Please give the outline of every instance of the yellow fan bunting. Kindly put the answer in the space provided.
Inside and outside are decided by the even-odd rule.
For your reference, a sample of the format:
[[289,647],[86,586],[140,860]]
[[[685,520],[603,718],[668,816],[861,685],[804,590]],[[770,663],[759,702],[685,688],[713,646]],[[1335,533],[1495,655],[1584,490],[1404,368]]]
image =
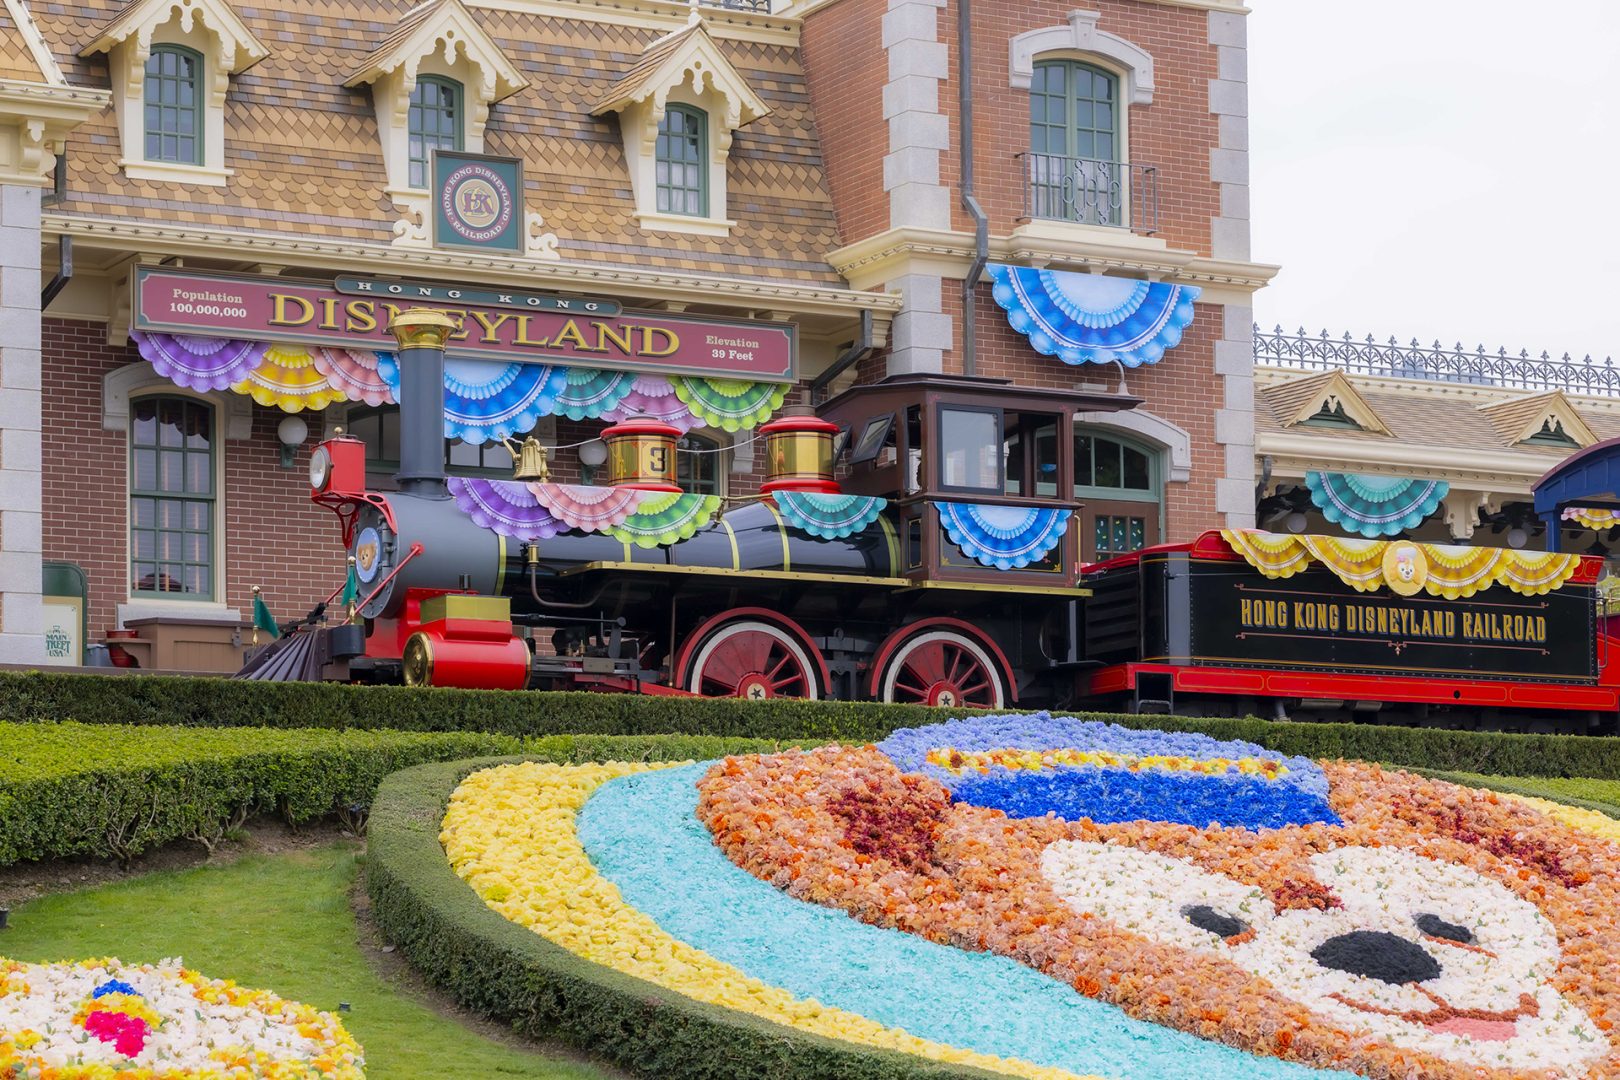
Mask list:
[[[1231,548],[1268,579],[1292,577],[1314,561],[1323,565],[1355,590],[1367,592],[1400,585],[1395,591],[1409,594],[1418,590],[1449,599],[1469,597],[1497,583],[1523,595],[1538,595],[1558,589],[1576,573],[1582,563],[1580,555],[1336,537],[1275,534],[1252,530],[1222,530],[1222,536]],[[1390,567],[1408,566],[1404,580],[1391,584]],[[1422,558],[1401,553],[1399,558],[1390,554],[1390,548],[1417,549]],[[1410,569],[1421,564],[1421,572]]]
[[1359,591],[1372,591],[1384,584],[1383,558],[1386,542],[1368,539],[1309,535],[1297,537],[1301,544],[1315,559],[1328,567],[1343,581]]
[[1564,509],[1561,516],[1563,521],[1571,521],[1586,528],[1601,531],[1620,525],[1620,511],[1602,509],[1573,507]]
[[247,379],[232,385],[231,389],[235,392],[249,395],[261,405],[279,408],[287,412],[298,412],[305,409],[318,410],[333,402],[345,400],[344,394],[332,387],[325,375],[316,368],[307,349],[292,345],[273,345],[266,350],[263,362],[248,375]]

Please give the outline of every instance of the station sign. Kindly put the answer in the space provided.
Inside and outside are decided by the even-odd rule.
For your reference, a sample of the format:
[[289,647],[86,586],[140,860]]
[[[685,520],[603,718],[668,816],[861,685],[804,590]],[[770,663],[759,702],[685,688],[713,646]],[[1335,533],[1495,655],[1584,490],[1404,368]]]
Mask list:
[[522,163],[518,159],[435,149],[431,154],[433,182],[433,241],[436,246],[523,253],[525,226]]
[[1326,569],[1314,568],[1282,580],[1232,575],[1230,562],[1193,561],[1189,624],[1193,662],[1313,671],[1505,680],[1540,679],[1591,681],[1597,677],[1592,588],[1570,584],[1540,596],[1525,596],[1497,585],[1465,598],[1355,591]]
[[[555,297],[532,305],[524,292],[467,286],[371,282],[373,289],[355,287],[368,279],[341,278],[350,291],[340,291],[336,284],[142,266],[134,273],[131,328],[135,330],[390,351],[398,346],[386,328],[395,313],[418,305],[446,311],[458,324],[446,349],[450,356],[773,382],[796,381],[796,331],[791,324],[618,310],[618,304],[577,297]],[[449,294],[463,291],[469,299],[458,302]],[[411,295],[412,288],[429,290],[431,295]]]

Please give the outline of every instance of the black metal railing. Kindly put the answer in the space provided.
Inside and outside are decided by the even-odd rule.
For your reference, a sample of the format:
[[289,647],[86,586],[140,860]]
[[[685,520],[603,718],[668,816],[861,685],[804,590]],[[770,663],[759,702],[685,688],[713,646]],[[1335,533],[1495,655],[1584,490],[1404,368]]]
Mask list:
[[772,13],[772,0],[699,0],[700,6],[717,8],[726,10],[765,14]]
[[1158,231],[1159,209],[1156,166],[1030,152],[1015,155],[1021,162],[1026,182],[1025,217],[1124,228],[1147,236]]
[[1578,360],[1567,354],[1557,358],[1546,352],[1534,357],[1523,349],[1515,356],[1503,348],[1488,353],[1482,345],[1469,352],[1460,343],[1449,349],[1437,342],[1425,348],[1415,340],[1402,346],[1393,337],[1381,344],[1370,335],[1359,341],[1346,334],[1336,338],[1324,331],[1313,337],[1302,328],[1291,335],[1279,326],[1267,333],[1257,325],[1254,332],[1254,357],[1257,365],[1322,371],[1341,370],[1352,373],[1445,382],[1620,396],[1620,372],[1609,357],[1597,362],[1589,355]]

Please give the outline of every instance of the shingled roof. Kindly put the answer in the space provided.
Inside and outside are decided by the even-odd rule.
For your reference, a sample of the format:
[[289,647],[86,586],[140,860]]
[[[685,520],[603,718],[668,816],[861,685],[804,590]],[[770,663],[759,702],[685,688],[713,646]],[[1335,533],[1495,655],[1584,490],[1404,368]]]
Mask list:
[[[564,259],[837,286],[845,284],[824,258],[840,244],[830,197],[824,183],[811,103],[796,50],[788,46],[720,38],[715,43],[771,111],[737,132],[729,157],[728,214],[737,222],[727,238],[649,232],[639,228],[616,116],[594,117],[589,112],[628,71],[644,62],[660,31],[641,27],[479,7],[469,12],[529,84],[491,109],[484,150],[524,159],[528,208],[542,213]],[[69,139],[69,195],[58,212],[245,230],[301,234],[388,243],[400,213],[389,196],[370,89],[343,84],[418,14],[399,0],[279,0],[277,4],[238,8],[243,20],[271,51],[267,59],[233,79],[227,102],[225,166],[234,171],[227,186],[209,187],[130,180],[119,168],[120,144],[112,108],[81,125]],[[35,12],[41,30],[71,83],[95,88],[109,85],[105,58],[76,54],[119,10],[115,0],[61,0]]]

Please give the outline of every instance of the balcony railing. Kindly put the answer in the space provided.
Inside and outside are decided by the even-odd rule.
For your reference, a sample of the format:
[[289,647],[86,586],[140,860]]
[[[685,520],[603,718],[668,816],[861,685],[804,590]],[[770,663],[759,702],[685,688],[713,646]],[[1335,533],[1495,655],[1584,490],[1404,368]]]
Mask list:
[[1320,371],[1341,370],[1351,373],[1433,381],[1610,396],[1620,396],[1620,371],[1609,357],[1599,361],[1588,355],[1578,360],[1567,354],[1556,358],[1545,351],[1536,357],[1523,350],[1514,355],[1501,348],[1492,353],[1479,346],[1469,352],[1460,343],[1449,349],[1437,342],[1425,348],[1415,340],[1404,346],[1392,338],[1381,344],[1369,335],[1359,342],[1347,334],[1334,338],[1325,331],[1313,336],[1302,329],[1290,335],[1279,326],[1268,333],[1255,325],[1254,354],[1256,365]]
[[1124,228],[1147,236],[1157,233],[1159,222],[1157,167],[1033,152],[1016,155],[1022,164],[1026,181],[1025,217]]
[[726,10],[765,14],[770,14],[773,9],[772,0],[699,0],[700,6],[717,8]]

